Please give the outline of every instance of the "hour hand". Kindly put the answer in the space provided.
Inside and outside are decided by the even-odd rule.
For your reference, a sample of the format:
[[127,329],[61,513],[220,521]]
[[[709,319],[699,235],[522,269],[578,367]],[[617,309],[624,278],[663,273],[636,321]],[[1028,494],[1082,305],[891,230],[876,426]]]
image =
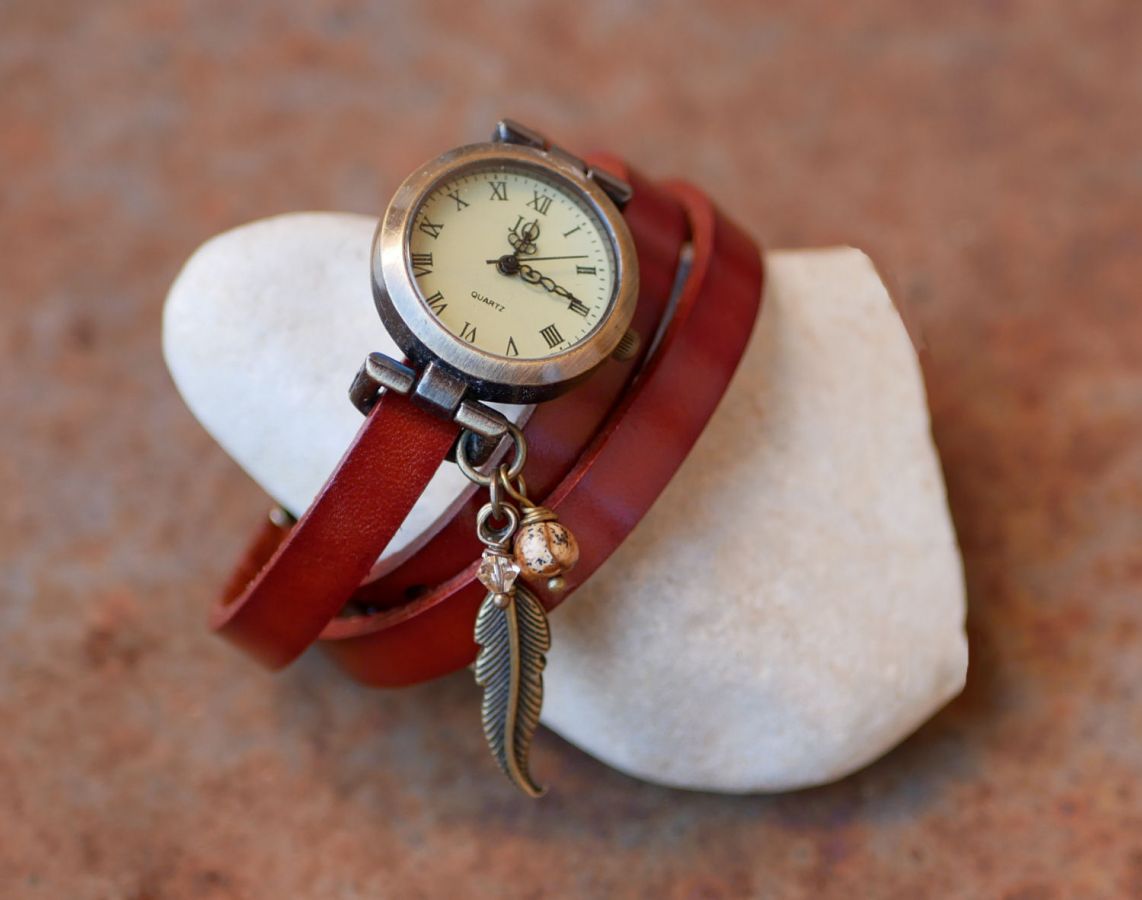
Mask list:
[[543,274],[528,264],[517,261],[518,270],[523,280],[529,283],[536,284],[548,291],[569,301],[569,309],[581,315],[586,315],[590,308],[581,301],[565,288],[557,283],[551,278]]

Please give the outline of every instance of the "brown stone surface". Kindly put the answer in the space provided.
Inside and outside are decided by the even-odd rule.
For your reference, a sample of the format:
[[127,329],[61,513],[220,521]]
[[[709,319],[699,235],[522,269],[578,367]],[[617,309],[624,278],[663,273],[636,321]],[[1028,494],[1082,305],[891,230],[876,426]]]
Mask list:
[[[960,3],[502,4],[152,2],[127,4],[12,0],[0,3],[0,497],[0,896],[37,898],[549,896],[1070,898],[1142,896],[1142,149],[1142,5],[1126,1]],[[514,796],[484,757],[473,688],[464,676],[401,693],[371,693],[345,681],[319,655],[272,679],[205,634],[203,610],[265,500],[187,414],[164,372],[158,344],[162,297],[182,261],[209,234],[273,212],[315,208],[377,212],[402,174],[443,147],[482,136],[503,111],[547,129],[577,148],[606,143],[658,174],[688,173],[775,247],[855,243],[873,252],[924,329],[935,426],[966,558],[973,660],[966,693],[890,756],[840,784],[780,797],[732,798],[674,792],[629,781],[546,733],[534,765],[556,788],[538,805]]]

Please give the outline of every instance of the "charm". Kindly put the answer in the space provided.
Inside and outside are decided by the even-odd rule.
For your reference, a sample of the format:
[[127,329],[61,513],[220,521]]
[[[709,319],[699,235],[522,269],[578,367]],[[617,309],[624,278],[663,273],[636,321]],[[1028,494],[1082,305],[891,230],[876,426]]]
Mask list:
[[[565,585],[562,575],[574,567],[580,556],[578,543],[571,531],[559,522],[555,513],[544,507],[531,505],[526,511],[514,541],[513,554],[516,562],[525,578],[546,578],[548,588],[553,591],[561,591]],[[521,496],[521,502],[526,503],[526,498]]]
[[476,577],[488,591],[477,615],[474,637],[480,648],[475,664],[475,680],[483,688],[482,719],[486,741],[501,770],[527,795],[538,798],[545,791],[533,781],[529,771],[529,751],[539,723],[543,697],[543,673],[550,644],[550,630],[545,610],[539,598],[518,579],[547,579],[547,588],[556,592],[566,587],[562,576],[578,562],[579,547],[571,531],[558,522],[555,512],[529,500],[522,472],[527,456],[527,443],[519,428],[508,426],[516,451],[511,465],[501,465],[490,475],[479,472],[468,462],[465,436],[457,444],[456,461],[462,472],[474,483],[489,488],[490,498],[477,515],[477,535],[485,546]]
[[490,502],[481,509],[476,530],[486,546],[476,577],[490,591],[480,607],[475,626],[475,639],[481,648],[475,664],[475,681],[483,688],[482,719],[485,736],[490,749],[501,769],[519,788],[532,797],[540,797],[545,790],[531,779],[528,764],[530,746],[539,722],[543,696],[542,674],[550,644],[550,631],[544,607],[528,589],[516,583],[521,569],[507,549],[519,523],[519,515],[510,504],[500,503],[500,512],[507,517],[507,525],[495,532],[488,527],[496,506]]

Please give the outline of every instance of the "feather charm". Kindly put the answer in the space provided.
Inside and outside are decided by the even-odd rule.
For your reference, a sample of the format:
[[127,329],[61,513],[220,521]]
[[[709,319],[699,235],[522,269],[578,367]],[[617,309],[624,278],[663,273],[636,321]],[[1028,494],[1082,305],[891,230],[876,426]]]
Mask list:
[[490,749],[501,769],[516,786],[532,797],[540,797],[545,790],[532,780],[528,767],[530,746],[539,722],[543,696],[542,674],[550,644],[550,632],[546,614],[540,601],[525,586],[514,584],[519,569],[510,558],[490,550],[484,555],[490,578],[480,578],[491,589],[478,612],[474,638],[481,648],[475,664],[475,679],[484,690],[482,713],[484,733]]

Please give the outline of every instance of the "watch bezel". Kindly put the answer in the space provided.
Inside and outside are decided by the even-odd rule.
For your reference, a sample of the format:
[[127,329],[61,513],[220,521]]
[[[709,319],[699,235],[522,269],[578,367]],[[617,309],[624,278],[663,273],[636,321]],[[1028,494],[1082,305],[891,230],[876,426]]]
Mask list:
[[[623,216],[603,190],[572,163],[538,148],[496,142],[470,145],[452,149],[417,169],[398,187],[379,224],[373,242],[371,263],[373,292],[378,313],[394,341],[418,368],[433,361],[463,378],[469,385],[466,397],[491,401],[527,403],[553,398],[585,378],[612,355],[630,325],[638,298],[638,274],[634,243]],[[420,201],[443,181],[470,169],[483,169],[500,162],[508,166],[534,169],[576,191],[598,216],[611,240],[615,258],[616,284],[613,303],[589,334],[572,348],[543,359],[515,359],[494,355],[467,343],[448,330],[426,306],[412,274],[408,247]]]

